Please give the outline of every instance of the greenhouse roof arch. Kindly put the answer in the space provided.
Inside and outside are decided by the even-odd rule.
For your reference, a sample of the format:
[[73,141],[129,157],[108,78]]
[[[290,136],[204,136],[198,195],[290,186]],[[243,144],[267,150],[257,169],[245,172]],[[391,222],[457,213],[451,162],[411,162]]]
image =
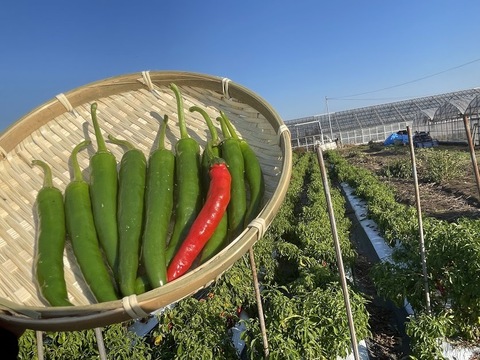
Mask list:
[[470,102],[467,108],[464,113],[466,115],[470,116],[474,115],[478,116],[479,115],[480,107],[480,94],[478,95],[476,95]]
[[465,113],[470,103],[474,99],[473,95],[469,97],[454,97],[450,99],[445,101],[436,111],[433,118],[434,122],[458,119],[462,117]]
[[421,125],[426,125],[432,122],[435,114],[438,108],[431,108],[427,109],[423,109],[419,111],[418,112],[415,117],[413,123],[413,127]]

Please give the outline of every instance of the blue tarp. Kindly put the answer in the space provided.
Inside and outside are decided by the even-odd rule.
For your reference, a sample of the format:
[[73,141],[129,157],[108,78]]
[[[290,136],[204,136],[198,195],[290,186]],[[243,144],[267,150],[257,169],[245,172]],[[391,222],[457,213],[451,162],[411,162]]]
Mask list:
[[409,143],[407,134],[403,134],[403,132],[392,133],[384,142],[384,145],[407,144]]

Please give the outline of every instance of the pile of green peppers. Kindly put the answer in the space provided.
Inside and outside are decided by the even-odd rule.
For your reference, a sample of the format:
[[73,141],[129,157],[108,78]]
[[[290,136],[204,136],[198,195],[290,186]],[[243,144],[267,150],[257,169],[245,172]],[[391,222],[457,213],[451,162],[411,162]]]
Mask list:
[[193,266],[207,261],[241,233],[259,213],[262,207],[265,188],[264,175],[255,153],[246,141],[240,138],[225,113],[220,110],[218,119],[224,139],[219,138],[216,129],[206,111],[197,106],[190,107],[190,112],[199,112],[205,120],[211,136],[203,153],[197,141],[188,135],[182,94],[176,84],[169,85],[176,98],[180,136],[173,150],[165,148],[168,118],[165,114],[155,143],[148,158],[130,142],[108,135],[108,139],[112,146],[121,146],[125,150],[119,163],[108,148],[97,119],[97,103],[91,104],[91,115],[98,150],[90,157],[88,181],[84,179],[77,157],[79,152],[91,145],[91,141],[86,139],[77,144],[70,155],[71,180],[63,193],[53,185],[51,168],[45,161],[33,160],[32,164],[40,166],[44,173],[43,187],[38,191],[35,209],[37,232],[36,278],[39,290],[46,302],[52,306],[71,306],[64,275],[63,258],[66,241],[70,241],[77,262],[86,283],[98,302],[111,301],[159,287],[167,283],[167,269],[187,236],[194,221],[201,221],[199,214],[209,195],[209,170],[220,158],[227,166],[231,183],[228,205],[208,242],[202,246]]

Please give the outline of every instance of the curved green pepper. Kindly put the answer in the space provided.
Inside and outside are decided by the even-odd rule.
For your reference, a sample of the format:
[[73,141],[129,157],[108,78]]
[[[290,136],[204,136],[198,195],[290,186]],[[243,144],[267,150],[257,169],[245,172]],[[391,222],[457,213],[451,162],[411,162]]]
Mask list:
[[50,305],[55,306],[67,306],[72,305],[68,300],[68,294],[64,274],[63,256],[65,244],[66,232],[65,215],[63,199],[63,195],[61,191],[53,185],[51,168],[46,162],[39,160],[33,160],[31,165],[38,165],[44,170],[44,180],[43,187],[39,190],[36,200],[36,207],[38,220],[37,227],[37,254],[35,262],[36,266],[36,277],[40,288],[40,292]]
[[108,262],[112,270],[116,271],[118,251],[118,235],[116,215],[117,211],[117,192],[118,185],[117,162],[115,157],[107,148],[98,123],[96,112],[97,104],[93,103],[91,106],[91,115],[98,147],[97,152],[90,158],[90,194],[94,219],[100,244],[102,247]]
[[239,138],[234,128],[225,113],[221,112],[221,115],[225,122],[226,126],[227,126],[232,137],[238,139],[244,160],[245,174],[249,191],[249,202],[246,213],[245,218],[244,226],[247,226],[258,214],[261,208],[265,190],[265,183],[262,169],[256,154],[245,139]]
[[222,157],[226,162],[232,178],[231,193],[231,197],[227,212],[228,216],[229,236],[229,240],[231,241],[243,231],[247,206],[247,198],[245,180],[245,168],[243,156],[239,141],[232,136],[229,131],[224,118],[221,116],[216,119],[220,122],[224,139],[221,144],[221,151]]
[[181,137],[175,145],[176,159],[175,166],[176,194],[175,221],[172,235],[168,244],[166,254],[166,261],[168,265],[184,240],[202,205],[200,170],[200,148],[198,143],[188,135],[184,115],[183,100],[179,89],[174,83],[169,86],[175,94],[177,101],[177,108]]
[[142,234],[144,207],[144,199],[146,179],[146,171],[147,163],[146,158],[143,152],[135,147],[129,141],[117,139],[110,135],[108,135],[109,140],[118,145],[124,146],[128,149],[123,155],[120,163],[119,176],[117,222],[118,224],[119,244],[118,255],[117,278],[122,295],[127,296],[135,294],[135,285],[139,265],[140,247]]
[[172,216],[174,197],[174,182],[175,156],[172,151],[165,148],[165,136],[168,118],[166,114],[160,129],[158,148],[150,154],[148,163],[145,199],[145,227],[142,242],[143,246],[142,251],[143,263],[150,285],[154,288],[164,285],[167,281],[166,249],[170,222]]
[[72,243],[73,251],[85,280],[98,302],[111,301],[116,300],[117,297],[114,286],[101,252],[95,227],[93,216],[88,183],[83,180],[82,173],[77,160],[77,153],[91,142],[87,140],[78,144],[74,149],[70,157],[70,160],[73,171],[73,179],[67,186],[65,190],[65,197],[64,201],[67,232]]

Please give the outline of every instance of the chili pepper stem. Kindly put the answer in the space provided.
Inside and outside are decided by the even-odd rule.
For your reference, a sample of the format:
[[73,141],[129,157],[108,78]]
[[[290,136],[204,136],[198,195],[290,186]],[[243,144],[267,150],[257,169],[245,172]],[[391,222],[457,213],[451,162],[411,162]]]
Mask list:
[[231,135],[225,120],[222,116],[218,117],[217,116],[217,121],[219,121],[221,126],[221,128],[223,135],[224,139],[228,139],[232,138],[232,135]]
[[52,172],[50,166],[46,163],[44,161],[36,159],[32,161],[32,165],[35,165],[41,167],[44,173],[43,186],[44,187],[53,187],[53,181]]
[[95,136],[97,141],[98,151],[101,152],[108,152],[105,141],[99,126],[96,110],[97,110],[97,103],[92,103],[91,108],[91,113],[92,121],[94,128]]
[[135,149],[134,145],[130,142],[126,140],[119,139],[109,134],[108,137],[109,141],[117,145],[125,147],[128,150],[126,151]]
[[84,182],[83,177],[81,169],[79,165],[77,154],[83,149],[87,147],[87,146],[91,144],[91,140],[85,140],[81,142],[74,148],[70,157],[73,175],[73,181],[80,182]]
[[218,133],[210,117],[206,111],[198,106],[193,106],[189,108],[190,113],[191,112],[198,112],[202,115],[205,120],[211,136],[211,140],[214,144],[218,143],[219,139],[218,137]]
[[172,83],[171,85],[170,83],[170,88],[174,93],[176,97],[177,101],[177,112],[181,137],[182,139],[189,138],[185,121],[183,98],[176,84]]
[[165,114],[164,117],[162,126],[160,128],[159,139],[157,149],[160,150],[164,150],[165,148],[165,143],[166,131],[168,120],[168,115]]
[[220,111],[221,118],[223,119],[223,122],[222,122],[227,129],[228,129],[228,134],[229,132],[230,136],[237,140],[239,140],[238,134],[237,134],[230,121],[226,115],[223,111]]

